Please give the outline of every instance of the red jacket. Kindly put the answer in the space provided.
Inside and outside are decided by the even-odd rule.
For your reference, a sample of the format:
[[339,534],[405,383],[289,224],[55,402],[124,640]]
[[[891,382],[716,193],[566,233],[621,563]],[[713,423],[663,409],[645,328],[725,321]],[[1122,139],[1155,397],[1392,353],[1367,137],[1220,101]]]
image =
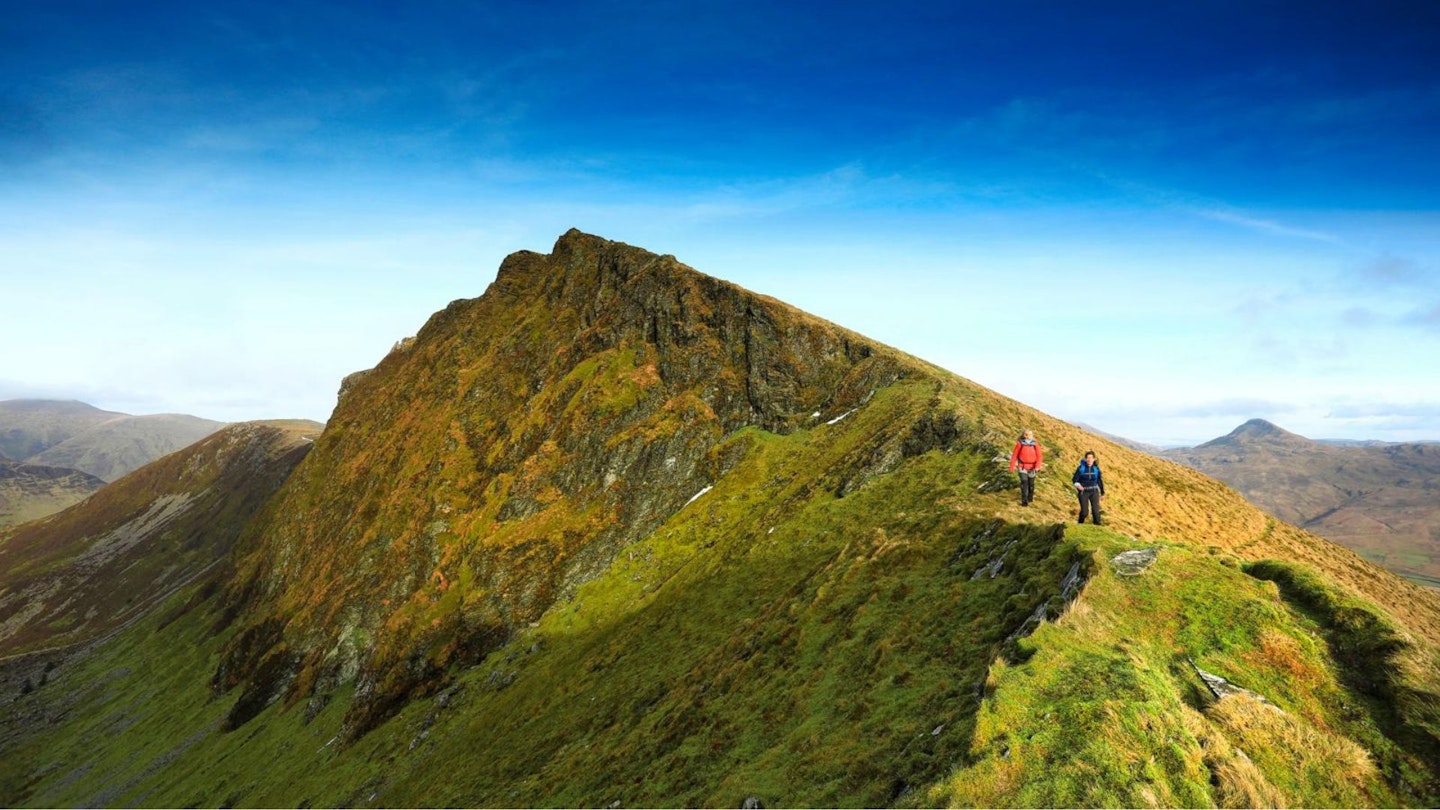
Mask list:
[[1017,442],[1011,456],[1009,468],[1013,472],[1017,467],[1027,470],[1039,469],[1043,462],[1043,453],[1038,443],[1027,444],[1022,440]]

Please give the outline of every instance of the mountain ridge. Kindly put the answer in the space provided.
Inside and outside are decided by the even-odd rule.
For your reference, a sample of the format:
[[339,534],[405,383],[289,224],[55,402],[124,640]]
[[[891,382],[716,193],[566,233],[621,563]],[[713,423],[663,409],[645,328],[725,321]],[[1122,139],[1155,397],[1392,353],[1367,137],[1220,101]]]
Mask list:
[[[449,578],[435,563],[437,534],[463,535],[490,521],[505,545],[479,552],[472,576],[497,579],[465,621],[480,647],[442,651],[442,655],[480,656],[604,566],[619,548],[648,531],[714,478],[727,462],[710,454],[721,437],[749,424],[783,433],[806,421],[839,415],[896,374],[890,350],[780,303],[683,267],[674,259],[571,231],[559,239],[550,257],[522,251],[507,258],[484,296],[453,303],[431,318],[410,346],[393,351],[372,371],[351,375],[312,462],[298,469],[293,490],[309,483],[312,467],[337,454],[370,456],[376,431],[395,437],[387,459],[374,458],[341,492],[361,494],[362,501],[338,507],[341,512],[375,515],[375,539],[404,532],[419,547],[381,566],[409,571],[408,581],[433,583],[389,598],[413,605],[412,625],[433,618],[421,604]],[[405,470],[422,458],[438,472],[457,467],[472,482],[433,476],[440,493],[402,507],[362,493],[379,490],[375,470]],[[231,661],[217,673],[217,684],[239,684],[246,673],[264,669],[264,651],[281,642],[264,620],[237,639]],[[539,573],[540,560],[512,557],[532,530],[561,541],[563,567],[544,560],[545,582],[520,582]],[[333,638],[299,664],[302,689],[332,673],[362,666],[358,660],[321,661]],[[343,626],[346,598],[299,610],[285,625]],[[288,498],[276,535],[312,536],[324,525]],[[379,673],[375,714],[361,708],[355,720],[363,729],[414,685],[409,677],[388,685]],[[259,550],[238,562],[251,584],[276,569]],[[416,445],[421,421],[452,426],[438,444]],[[794,351],[778,322],[800,318],[805,344]],[[382,421],[415,422],[400,428],[373,425],[372,413],[356,414],[356,403],[381,408]],[[317,543],[300,541],[278,555],[310,560]],[[278,684],[261,681],[247,706],[265,702]],[[298,586],[272,580],[264,586],[274,592]],[[492,323],[482,338],[473,324],[488,318]],[[478,388],[473,375],[481,367],[489,377]],[[353,578],[355,565],[330,569]],[[332,470],[323,474],[326,487],[340,474]],[[308,595],[317,585],[309,579],[299,587]],[[488,355],[473,347],[499,343]],[[325,586],[345,592],[338,578]],[[543,334],[555,343],[535,345]]]
[[224,427],[224,423],[183,414],[149,414],[136,416],[121,415],[96,424],[27,458],[26,462],[75,469],[106,481],[112,481],[162,456],[188,446]]
[[[334,418],[274,496],[248,522],[227,562],[63,677],[85,686],[33,689],[18,705],[67,718],[8,745],[0,762],[0,800],[23,804],[394,805],[867,805],[1425,805],[1439,795],[1440,598],[1261,512],[1228,487],[1193,470],[1121,447],[887,346],[640,249],[571,230],[549,254],[513,253],[483,296],[451,303],[371,369],[346,378]],[[1075,526],[1068,465],[1093,448],[1107,469],[1107,526]],[[1035,429],[1049,459],[1030,507],[1017,504],[1007,451],[1022,428]],[[1211,694],[1200,668],[1266,700]],[[125,746],[100,745],[113,723],[125,724]]]

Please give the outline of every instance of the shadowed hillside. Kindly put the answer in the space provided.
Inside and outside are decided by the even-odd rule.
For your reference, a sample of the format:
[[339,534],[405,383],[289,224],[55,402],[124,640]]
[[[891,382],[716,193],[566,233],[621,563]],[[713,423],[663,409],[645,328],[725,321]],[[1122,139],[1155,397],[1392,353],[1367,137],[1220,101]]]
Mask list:
[[57,512],[82,500],[105,485],[105,481],[78,470],[18,463],[0,460],[0,528],[24,522]]
[[[89,656],[15,697],[25,716],[57,718],[39,730],[0,729],[0,802],[31,805],[482,806],[1358,805],[1433,804],[1440,795],[1440,599],[1339,547],[1268,517],[1227,487],[1193,470],[1115,445],[864,337],[640,249],[571,231],[547,254],[512,254],[481,298],[453,302],[372,369],[346,379],[334,417],[305,459],[240,537],[227,563]],[[1070,469],[1086,449],[1098,450],[1110,490],[1105,527],[1073,527]],[[1005,462],[1016,434],[1035,429],[1050,459],[1031,507],[1020,508]]]

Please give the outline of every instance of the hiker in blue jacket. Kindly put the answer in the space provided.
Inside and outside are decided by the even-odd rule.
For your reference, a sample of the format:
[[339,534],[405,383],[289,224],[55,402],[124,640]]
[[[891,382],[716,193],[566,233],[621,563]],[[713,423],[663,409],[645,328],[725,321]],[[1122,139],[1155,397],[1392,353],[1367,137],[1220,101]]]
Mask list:
[[1101,510],[1100,505],[1105,493],[1103,477],[1094,451],[1087,451],[1072,477],[1072,482],[1076,488],[1080,504],[1079,523],[1083,524],[1088,514],[1093,514],[1093,523],[1098,526],[1101,522]]

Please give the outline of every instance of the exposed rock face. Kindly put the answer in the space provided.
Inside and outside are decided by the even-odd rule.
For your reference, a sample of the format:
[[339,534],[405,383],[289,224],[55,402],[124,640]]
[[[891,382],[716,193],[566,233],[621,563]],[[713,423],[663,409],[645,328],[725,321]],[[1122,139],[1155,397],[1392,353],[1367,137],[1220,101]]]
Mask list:
[[[430,688],[450,662],[478,659],[606,567],[619,550],[652,530],[725,472],[732,460],[714,451],[722,437],[749,426],[780,434],[842,416],[903,373],[895,352],[780,303],[694,271],[667,257],[573,231],[562,236],[549,256],[524,251],[508,257],[483,297],[453,302],[374,369],[347,377],[331,424],[264,527],[246,544],[241,562],[245,597],[258,613],[232,647],[214,682],[222,690],[244,683],[251,696],[241,706],[262,707],[278,689],[299,696],[358,671],[356,726],[362,729],[414,691]],[[917,426],[907,444],[875,449],[871,471],[959,437],[953,417]],[[357,631],[377,641],[365,652],[345,639]],[[863,482],[864,471],[836,486],[842,492]]]
[[1279,710],[1275,705],[1261,695],[1251,690],[1240,687],[1220,676],[1202,669],[1192,661],[1190,661],[1192,667],[1210,692],[1217,700],[1221,700],[1238,695],[1245,695],[1272,709]]

